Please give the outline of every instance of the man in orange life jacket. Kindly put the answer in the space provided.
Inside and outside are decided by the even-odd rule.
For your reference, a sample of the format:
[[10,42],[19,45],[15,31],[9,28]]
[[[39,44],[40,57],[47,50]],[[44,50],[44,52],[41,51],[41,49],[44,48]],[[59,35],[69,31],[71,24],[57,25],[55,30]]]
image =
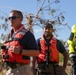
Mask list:
[[[46,75],[44,74],[49,75],[47,74],[51,75],[65,75],[66,73],[65,74],[63,73],[59,74],[58,73],[58,68],[61,73],[62,71],[60,70],[64,70],[64,73],[66,68],[66,67],[68,59],[68,54],[64,47],[60,41],[58,39],[54,38],[53,34],[52,34],[54,30],[53,31],[53,27],[50,23],[46,23],[44,27],[44,32],[41,39],[40,37],[37,41],[39,48],[40,54],[39,52],[38,61],[38,66],[39,72],[37,72],[41,74],[39,75]],[[63,62],[63,66],[58,66],[59,58],[59,52],[63,55],[64,59]]]
[[[8,71],[7,69],[6,75],[34,75],[33,72],[32,67],[34,67],[34,65],[31,67],[30,67],[29,63],[30,65],[30,56],[33,56],[33,58],[37,57],[39,53],[37,44],[36,43],[34,35],[29,31],[26,29],[25,28],[23,24],[21,24],[22,20],[23,20],[23,16],[21,12],[21,11],[16,10],[12,10],[10,13],[10,17],[9,18],[10,24],[12,27],[11,32],[10,30],[9,40],[7,40],[4,44],[4,46],[2,46],[2,61],[4,61],[7,65]],[[32,60],[33,65],[34,63]]]

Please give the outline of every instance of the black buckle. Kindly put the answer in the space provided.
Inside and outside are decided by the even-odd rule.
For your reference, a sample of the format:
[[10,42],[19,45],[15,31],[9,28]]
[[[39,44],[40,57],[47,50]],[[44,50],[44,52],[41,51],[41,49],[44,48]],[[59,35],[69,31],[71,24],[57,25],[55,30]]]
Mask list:
[[50,43],[46,43],[46,46],[51,46],[51,44]]

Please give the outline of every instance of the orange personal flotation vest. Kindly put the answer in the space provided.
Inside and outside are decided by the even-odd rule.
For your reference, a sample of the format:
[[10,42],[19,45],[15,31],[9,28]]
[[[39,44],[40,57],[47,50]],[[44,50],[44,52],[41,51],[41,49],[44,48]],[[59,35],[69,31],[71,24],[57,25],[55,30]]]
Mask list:
[[[25,63],[30,63],[30,61],[29,57],[25,56],[24,56],[20,54],[11,53],[9,50],[9,47],[6,51],[6,49],[3,50],[2,57],[2,61],[14,62]],[[20,46],[21,49],[24,47],[22,45],[21,47],[20,45],[20,41],[18,40],[21,40],[26,33],[28,31],[23,27],[25,26],[21,25],[18,31],[17,32],[17,33],[14,38],[4,43],[4,46],[8,47],[13,46]],[[4,57],[5,55],[5,59]],[[7,57],[7,58],[6,59],[6,57]],[[25,58],[24,59],[24,57],[25,57]]]
[[[49,43],[50,43],[50,48],[49,46],[50,52],[50,62],[59,62],[59,53],[57,49],[57,45],[56,47],[57,42],[55,38],[53,36],[52,38]],[[46,62],[46,50],[48,50],[48,47],[46,46],[46,42],[43,36],[40,40],[40,45],[41,49],[38,57],[38,63],[41,62]]]

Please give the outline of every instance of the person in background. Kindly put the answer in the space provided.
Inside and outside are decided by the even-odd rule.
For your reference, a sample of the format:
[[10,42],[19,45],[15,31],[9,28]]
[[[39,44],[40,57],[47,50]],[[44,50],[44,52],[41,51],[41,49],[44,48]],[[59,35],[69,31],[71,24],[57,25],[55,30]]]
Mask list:
[[7,70],[6,75],[34,75],[34,61],[32,61],[33,64],[30,68],[30,56],[32,56],[35,60],[35,57],[37,57],[39,53],[38,47],[34,36],[31,32],[26,29],[22,23],[23,17],[22,12],[18,10],[12,10],[10,13],[9,19],[10,23],[10,24],[12,28],[9,35],[9,39],[8,40],[4,42],[3,46],[1,47],[2,51],[1,49],[2,53],[1,51],[2,55],[2,62],[3,60],[6,64]]
[[[44,74],[49,75],[67,75],[65,71],[67,64],[68,58],[68,54],[63,45],[59,40],[54,37],[53,32],[54,31],[53,28],[52,24],[48,23],[47,22],[44,26],[44,31],[42,37],[38,39],[37,40],[38,45],[39,49],[39,54],[37,59],[38,67],[38,74],[42,75],[46,75]],[[58,65],[59,61],[59,51],[63,56],[63,65],[61,66]]]
[[68,44],[69,56],[71,63],[72,68],[71,75],[76,75],[76,24],[74,24],[71,29],[71,32],[69,38],[67,42]]

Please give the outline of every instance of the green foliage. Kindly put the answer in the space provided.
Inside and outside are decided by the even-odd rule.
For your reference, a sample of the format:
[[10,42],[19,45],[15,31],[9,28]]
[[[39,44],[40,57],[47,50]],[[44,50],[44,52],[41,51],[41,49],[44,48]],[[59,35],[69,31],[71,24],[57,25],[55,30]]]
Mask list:
[[63,60],[63,56],[60,52],[59,54],[59,61],[62,62]]
[[0,55],[0,60],[2,57],[2,55]]

